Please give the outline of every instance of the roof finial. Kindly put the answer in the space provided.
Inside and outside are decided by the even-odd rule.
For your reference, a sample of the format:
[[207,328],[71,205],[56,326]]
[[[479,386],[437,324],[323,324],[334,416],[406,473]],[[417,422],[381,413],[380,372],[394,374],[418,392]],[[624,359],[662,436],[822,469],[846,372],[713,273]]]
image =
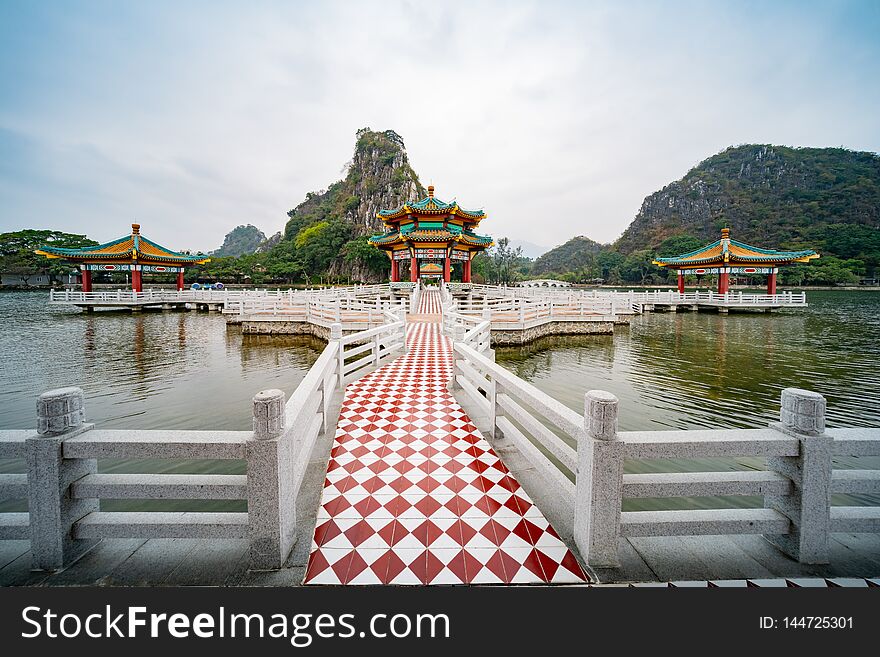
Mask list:
[[132,226],[132,234],[134,235],[138,235],[140,230],[140,224],[136,223],[132,223],[131,228]]
[[434,187],[433,185],[429,185],[427,189],[429,198],[433,198],[434,196]]
[[730,233],[729,228],[726,227],[721,229],[721,238],[722,240],[726,239],[730,240],[729,231]]

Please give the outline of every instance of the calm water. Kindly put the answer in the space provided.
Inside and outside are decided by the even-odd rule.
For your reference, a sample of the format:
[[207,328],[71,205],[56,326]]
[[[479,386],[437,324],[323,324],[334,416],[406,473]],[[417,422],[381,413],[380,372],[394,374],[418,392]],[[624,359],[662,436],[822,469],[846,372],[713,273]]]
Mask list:
[[[880,426],[880,294],[869,292],[810,292],[808,309],[767,314],[651,313],[635,319],[630,327],[616,327],[615,336],[548,338],[522,348],[497,349],[497,361],[580,413],[585,390],[596,388],[612,391],[621,399],[620,424],[624,430],[708,427],[758,427],[777,417],[780,390],[789,385],[815,390],[827,396],[829,426]],[[252,397],[259,390],[275,386],[291,393],[324,347],[314,338],[286,336],[243,336],[217,313],[83,313],[66,307],[48,307],[46,292],[0,292],[0,428],[34,427],[34,399],[42,390],[77,384],[85,390],[88,419],[103,428],[250,429]],[[157,460],[136,462],[106,461],[100,464],[101,471],[210,472],[244,472],[241,462],[186,462]],[[758,460],[717,460],[644,462],[627,466],[629,471],[760,468]],[[628,508],[718,505],[716,499],[628,502]],[[229,502],[172,502],[179,509],[233,508]],[[110,503],[103,508],[151,509],[169,502]],[[742,505],[761,503],[749,498],[729,498],[723,504]],[[21,471],[21,464],[0,461],[0,471]],[[840,497],[838,503],[859,503],[873,498]],[[867,459],[842,461],[842,465],[866,467]]]
[[264,388],[281,388],[290,395],[319,354],[324,344],[308,336],[244,336],[234,327],[227,328],[222,315],[188,312],[145,312],[135,316],[127,312],[98,312],[90,315],[67,307],[48,307],[46,292],[12,292],[0,294],[0,428],[26,428],[35,426],[35,396],[48,389],[76,384],[85,390],[88,419],[103,428],[153,428],[246,430],[251,428],[251,397]]
[[755,427],[777,417],[781,388],[798,387],[818,391],[828,399],[828,426],[880,426],[880,292],[808,292],[809,308],[752,314],[680,313],[648,313],[634,319],[630,327],[615,327],[615,336],[578,336],[547,338],[521,348],[497,349],[496,361],[577,411],[582,412],[585,391],[595,388],[610,391],[620,398],[620,427],[625,430],[674,429],[714,426],[721,428]]
[[[546,338],[523,347],[496,349],[496,361],[582,414],[585,391],[604,388],[620,398],[620,426],[621,430],[682,429],[702,427],[727,428],[756,428],[778,418],[780,390],[785,387],[799,387],[817,391],[827,397],[827,425],[835,427],[880,426],[880,292],[808,291],[809,309],[776,311],[770,314],[649,313],[634,319],[630,327],[615,327],[615,336],[578,336]],[[707,459],[680,461],[671,460],[628,463],[627,472],[761,468],[759,459]],[[627,509],[718,506],[718,499],[627,501]],[[840,467],[880,467],[880,459],[839,459]],[[835,504],[879,503],[875,496],[835,496]],[[741,506],[760,504],[760,499],[729,498],[720,501],[726,505]]]
[[[222,315],[190,312],[158,313],[99,312],[91,315],[67,307],[48,307],[46,292],[0,292],[0,429],[23,429],[35,426],[35,399],[43,390],[76,384],[84,389],[87,419],[102,428],[249,430],[252,422],[251,398],[264,388],[280,388],[291,394],[325,346],[310,336],[244,336],[234,327],[227,328]],[[242,461],[106,461],[98,463],[102,472],[244,473]],[[102,501],[103,510],[148,510],[173,508],[183,510],[243,510],[245,503],[220,501],[140,502]],[[0,472],[22,472],[22,462],[0,461]],[[21,510],[21,502],[0,503],[0,510]]]

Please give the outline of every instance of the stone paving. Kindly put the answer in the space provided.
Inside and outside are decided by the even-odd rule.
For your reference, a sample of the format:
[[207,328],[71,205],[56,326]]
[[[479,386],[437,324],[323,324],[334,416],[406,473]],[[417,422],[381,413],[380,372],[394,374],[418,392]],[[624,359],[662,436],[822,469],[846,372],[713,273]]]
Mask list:
[[[326,475],[304,584],[337,585],[399,584],[403,585],[472,584],[582,584],[588,581],[578,562],[447,389],[452,361],[451,347],[435,321],[410,323],[407,354],[350,384],[346,390]],[[439,310],[438,292],[427,289],[422,295],[420,315]]]

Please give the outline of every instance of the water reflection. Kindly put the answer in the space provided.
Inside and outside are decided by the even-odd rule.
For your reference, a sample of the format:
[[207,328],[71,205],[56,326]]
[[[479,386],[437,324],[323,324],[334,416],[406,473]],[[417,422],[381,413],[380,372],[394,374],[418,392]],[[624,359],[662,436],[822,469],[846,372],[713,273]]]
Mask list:
[[880,325],[880,295],[868,292],[814,292],[809,295],[811,306],[805,311],[723,316],[712,313],[651,313],[636,319],[629,328],[619,326],[613,339],[584,336],[548,338],[521,348],[497,349],[497,361],[581,413],[584,392],[591,388],[609,389],[621,398],[621,428],[628,430],[709,426],[750,427],[762,425],[777,416],[779,395],[782,387],[795,386],[815,390],[827,396],[829,426],[880,426],[880,410],[874,402],[880,392],[880,350],[875,339]]
[[[620,397],[620,428],[624,430],[683,429],[703,427],[755,428],[777,418],[781,388],[792,386],[818,391],[828,398],[828,426],[880,426],[880,351],[876,337],[880,328],[880,294],[869,292],[811,292],[809,309],[768,314],[723,316],[712,313],[647,314],[634,320],[630,327],[617,327],[613,339],[585,336],[547,338],[523,347],[496,349],[496,361],[573,409],[583,413],[583,394],[594,387],[610,391]],[[762,468],[761,458],[627,462],[627,472],[715,470]],[[760,505],[760,498],[729,497],[664,500],[628,500],[626,510]],[[837,458],[836,467],[880,467],[880,459]],[[835,496],[835,504],[878,503],[878,495]]]
[[85,389],[89,419],[106,428],[248,429],[251,425],[251,398],[258,390],[275,386],[291,393],[319,354],[323,345],[313,337],[281,336],[243,336],[235,329],[227,331],[224,319],[216,314],[173,312],[146,312],[135,315],[125,312],[85,313],[47,306],[45,292],[0,294],[0,354],[4,355],[0,379],[0,428],[22,428],[34,425],[34,398],[45,389],[74,384]]

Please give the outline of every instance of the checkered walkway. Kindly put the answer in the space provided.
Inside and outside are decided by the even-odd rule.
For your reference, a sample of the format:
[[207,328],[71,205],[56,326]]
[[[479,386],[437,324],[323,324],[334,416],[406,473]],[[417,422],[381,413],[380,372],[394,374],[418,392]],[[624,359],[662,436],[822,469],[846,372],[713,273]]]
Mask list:
[[439,290],[426,288],[422,290],[419,301],[418,315],[439,315],[441,311]]
[[[446,388],[451,366],[449,341],[440,334],[438,323],[412,323],[408,333],[409,353],[347,386],[323,491],[304,584],[347,585],[397,584],[401,585],[583,583],[586,577],[574,557]],[[423,304],[436,293],[423,293]]]

